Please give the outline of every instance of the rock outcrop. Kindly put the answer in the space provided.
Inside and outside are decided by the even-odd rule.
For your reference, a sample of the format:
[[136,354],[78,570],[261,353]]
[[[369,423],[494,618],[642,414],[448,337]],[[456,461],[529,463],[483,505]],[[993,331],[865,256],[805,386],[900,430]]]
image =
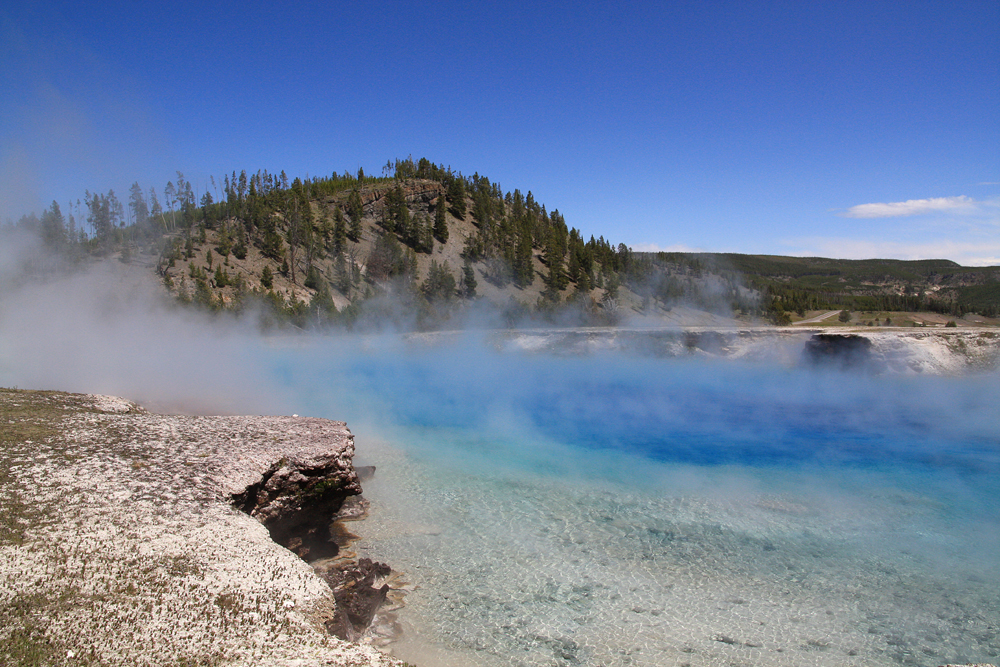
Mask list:
[[[994,370],[1000,366],[1000,330],[985,327],[977,329],[919,328],[846,328],[816,329],[763,327],[749,328],[634,328],[592,327],[587,328],[520,330],[497,332],[487,335],[487,341],[501,351],[577,355],[583,355],[615,351],[661,358],[700,358],[737,359],[786,365],[807,364],[831,365],[848,369],[864,368],[877,372],[909,374],[953,375]],[[412,334],[408,339],[431,344],[458,334],[440,333]]]
[[363,558],[356,562],[347,561],[326,571],[321,575],[328,583],[333,591],[337,602],[336,617],[325,625],[332,635],[352,641],[362,634],[370,625],[376,612],[385,600],[390,589],[389,585],[384,583],[377,584],[390,574],[391,570],[387,565]]
[[354,438],[342,422],[290,417],[198,417],[153,415],[120,398],[0,389],[0,587],[0,664],[92,664],[132,666],[172,664],[288,665],[397,665],[370,646],[348,643],[330,635],[326,627],[339,617],[333,589],[301,558],[277,543],[272,534],[309,555],[323,539],[319,517],[361,489],[351,462]]
[[[233,504],[262,523],[275,541],[309,561],[336,555],[337,547],[329,532],[330,523],[347,497],[361,493],[361,487],[352,460],[354,452],[353,437],[342,422],[302,418],[279,418],[285,432],[295,443],[264,470],[248,462],[240,464],[242,469],[233,483],[239,486],[247,482],[250,472],[254,475],[253,481],[231,495]],[[225,484],[230,477],[220,480]]]
[[803,355],[807,362],[816,365],[834,367],[846,370],[851,369],[873,369],[872,343],[869,339],[857,334],[824,334],[815,334],[805,343]]

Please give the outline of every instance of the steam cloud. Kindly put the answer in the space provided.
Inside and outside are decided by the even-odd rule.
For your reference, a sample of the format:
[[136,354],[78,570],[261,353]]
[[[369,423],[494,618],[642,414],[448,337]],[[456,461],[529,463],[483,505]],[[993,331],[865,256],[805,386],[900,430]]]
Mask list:
[[[477,563],[471,582],[447,595],[467,596],[473,609],[476,587],[509,585],[520,577],[490,578],[491,543],[530,539],[532,564],[562,574],[573,567],[592,574],[613,545],[594,544],[580,552],[557,531],[571,523],[603,535],[605,515],[558,489],[585,490],[588,503],[603,499],[605,508],[630,507],[620,542],[634,548],[673,520],[650,512],[665,498],[695,498],[694,506],[739,507],[743,529],[770,535],[772,524],[743,524],[790,511],[792,524],[828,526],[842,544],[854,540],[862,554],[886,549],[908,563],[916,552],[929,568],[964,581],[975,575],[993,586],[1000,577],[1000,500],[987,490],[1000,473],[1000,433],[994,412],[1000,398],[997,374],[967,378],[872,376],[811,369],[784,363],[663,359],[609,352],[578,356],[499,349],[487,331],[436,336],[261,334],[251,321],[221,319],[166,304],[155,281],[143,271],[115,263],[49,280],[31,274],[38,249],[28,240],[0,248],[0,385],[123,395],[155,410],[200,413],[294,413],[345,420],[357,437],[357,462],[381,467],[372,488],[387,515],[432,519],[448,539],[433,542],[463,573]],[[475,516],[476,529],[499,539],[449,543],[467,517],[467,497],[495,510],[494,517]],[[441,609],[432,615],[504,639],[493,617],[479,621]],[[423,563],[421,573],[440,566],[441,552],[415,550],[403,534],[404,554]],[[507,511],[527,507],[536,532],[522,533]],[[720,558],[738,562],[747,547],[736,532]],[[801,538],[807,568],[819,539],[808,534]],[[436,476],[428,487],[406,487],[429,470]],[[559,500],[556,505],[533,507],[533,497]],[[571,564],[593,545],[593,561]],[[404,570],[409,566],[401,555],[390,562]],[[567,609],[553,602],[544,614]],[[710,535],[720,535],[714,515]],[[631,563],[635,552],[618,556]],[[439,580],[453,584],[452,572]]]
[[605,474],[566,447],[602,452],[601,466],[615,468],[613,460],[652,459],[683,465],[812,466],[816,468],[890,463],[919,466],[938,462],[962,472],[997,469],[998,432],[993,408],[1000,400],[996,375],[957,379],[858,376],[799,368],[776,360],[763,364],[636,357],[618,351],[572,357],[499,350],[487,331],[432,338],[379,335],[261,334],[250,317],[245,321],[178,308],[167,303],[154,279],[141,269],[110,262],[48,280],[30,274],[40,250],[27,239],[0,250],[0,279],[4,286],[0,312],[0,385],[123,395],[156,410],[198,413],[308,414],[347,421],[359,436],[410,440],[415,428],[463,435],[423,452],[426,456],[469,461],[485,471],[501,460],[518,468],[548,469],[586,476]]
[[288,406],[263,375],[262,351],[269,344],[250,327],[237,322],[214,322],[202,314],[173,308],[161,295],[159,287],[145,269],[107,263],[86,271],[68,271],[51,278],[32,272],[32,267],[46,258],[32,237],[6,243],[0,253],[0,282],[4,291],[0,307],[0,384],[7,386],[122,395],[161,410],[204,413],[265,412],[281,411]]

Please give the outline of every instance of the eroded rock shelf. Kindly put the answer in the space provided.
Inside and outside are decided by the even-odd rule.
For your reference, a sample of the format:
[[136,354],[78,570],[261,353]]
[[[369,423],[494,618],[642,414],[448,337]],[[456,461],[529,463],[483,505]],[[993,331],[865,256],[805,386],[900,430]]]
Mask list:
[[330,635],[328,628],[336,625],[339,611],[332,588],[303,560],[330,555],[329,522],[345,499],[362,491],[352,464],[354,438],[343,422],[293,417],[194,417],[151,414],[122,398],[0,389],[0,606],[0,663],[126,665],[198,664],[255,665],[392,665],[397,663],[364,643],[348,643]]

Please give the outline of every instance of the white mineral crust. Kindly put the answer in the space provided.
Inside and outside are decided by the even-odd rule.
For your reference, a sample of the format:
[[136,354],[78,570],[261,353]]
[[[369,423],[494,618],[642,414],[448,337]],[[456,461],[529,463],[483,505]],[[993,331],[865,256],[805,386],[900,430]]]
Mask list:
[[[0,606],[35,600],[21,625],[32,627],[61,652],[52,654],[62,665],[85,659],[93,663],[127,666],[190,663],[236,665],[397,665],[371,646],[347,643],[329,635],[323,625],[334,605],[331,591],[306,562],[273,541],[263,524],[231,506],[229,499],[281,465],[333,460],[350,467],[354,439],[343,423],[317,419],[282,417],[195,417],[151,415],[124,399],[89,395],[90,410],[68,412],[58,427],[63,436],[27,445],[28,454],[8,468],[13,472],[0,482],[3,498],[16,494],[25,511],[21,543],[0,545]],[[10,627],[10,615],[0,617],[0,640],[25,628]]]

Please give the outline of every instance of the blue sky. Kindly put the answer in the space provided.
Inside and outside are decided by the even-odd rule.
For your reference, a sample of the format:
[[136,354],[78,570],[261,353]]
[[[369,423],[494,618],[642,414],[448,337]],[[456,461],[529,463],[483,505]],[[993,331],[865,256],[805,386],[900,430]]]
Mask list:
[[78,2],[4,3],[0,16],[0,221],[82,197],[85,190],[125,194],[132,181],[161,192],[178,169],[202,191],[212,175],[263,169],[302,177],[363,168],[371,174],[396,157],[425,157],[467,174],[479,172],[507,189],[531,190],[537,200],[562,212],[571,227],[640,249],[673,249],[846,257],[947,258],[969,265],[1000,265],[1000,2],[977,2],[539,2],[192,3],[181,0],[169,3]]

